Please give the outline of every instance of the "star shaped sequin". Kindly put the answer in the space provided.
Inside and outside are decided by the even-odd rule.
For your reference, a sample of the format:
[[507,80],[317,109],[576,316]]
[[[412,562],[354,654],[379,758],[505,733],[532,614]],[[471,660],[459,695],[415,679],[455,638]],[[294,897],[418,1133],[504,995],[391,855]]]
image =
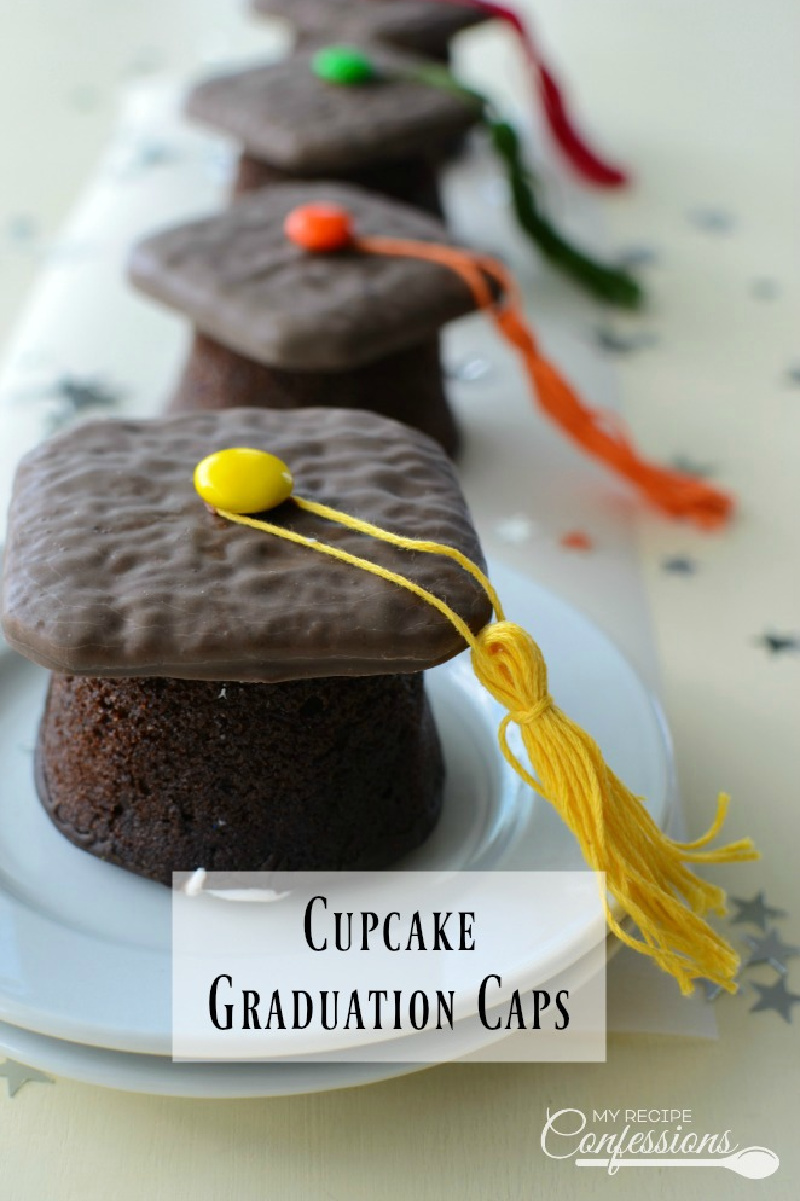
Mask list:
[[750,1013],[773,1010],[780,1014],[787,1023],[792,1023],[792,1005],[800,1003],[800,994],[794,994],[787,989],[785,976],[779,976],[775,983],[768,985],[754,983],[752,987],[758,992],[759,997],[755,1004],[750,1008]]
[[35,240],[38,234],[38,228],[36,220],[30,214],[20,213],[12,216],[9,220],[7,226],[7,233],[10,240],[18,244],[28,244]]
[[689,221],[704,232],[716,234],[727,233],[733,229],[735,222],[732,214],[721,208],[713,206],[702,206],[691,210],[688,214]]
[[695,573],[697,569],[696,563],[690,556],[684,555],[673,555],[662,560],[662,569],[670,574],[683,575],[691,575]]
[[[705,995],[705,1000],[708,1004],[714,1001],[724,992],[728,992],[722,986],[715,981],[703,978],[697,982],[703,987]],[[737,985],[737,993],[738,991],[738,983]]]
[[7,1095],[13,1099],[24,1085],[31,1082],[54,1083],[52,1077],[34,1068],[25,1065],[8,1058],[0,1067],[0,1077],[6,1078]]
[[97,379],[64,376],[56,380],[45,395],[51,396],[55,395],[60,403],[57,409],[48,416],[47,427],[49,433],[54,433],[67,426],[83,411],[95,409],[116,407],[123,398],[123,392]]
[[74,413],[88,408],[101,407],[112,407],[118,403],[122,394],[116,389],[98,380],[84,379],[77,377],[65,376],[56,382],[55,391],[59,398],[69,405]]
[[794,634],[786,634],[767,631],[757,639],[757,644],[763,647],[769,654],[774,655],[790,652],[800,652],[800,637]]
[[120,146],[114,156],[112,170],[117,178],[128,179],[153,169],[171,165],[180,159],[179,150],[172,144],[156,139],[148,139]]
[[752,952],[744,966],[747,967],[768,964],[780,973],[785,974],[787,970],[786,961],[800,954],[800,946],[796,946],[783,942],[777,928],[773,927],[760,937],[745,935],[744,938]]
[[743,898],[731,897],[730,899],[737,908],[737,912],[731,920],[733,924],[753,924],[763,931],[766,931],[766,924],[768,919],[779,918],[787,916],[785,911],[768,905],[765,901],[764,891],[760,890],[752,899],[748,900]]
[[655,334],[644,331],[635,331],[629,334],[623,333],[606,326],[596,328],[595,337],[598,346],[607,353],[626,355],[655,345],[657,341]]
[[659,257],[657,250],[653,246],[641,244],[643,245],[634,245],[624,248],[617,257],[617,261],[620,267],[635,270],[653,266],[658,263]]
[[[82,411],[94,408],[110,408],[116,406],[124,397],[124,392],[119,388],[94,378],[66,375],[57,377],[43,384],[21,388],[13,393],[14,402],[28,405],[32,402],[51,401],[55,398],[59,403],[59,415],[65,419]],[[37,362],[31,362],[31,367],[41,365]]]
[[766,277],[763,277],[753,280],[750,286],[750,290],[751,294],[755,299],[763,301],[770,301],[776,299],[780,294],[780,287],[776,280]]
[[686,475],[701,479],[708,478],[714,474],[716,468],[711,464],[698,462],[687,455],[680,454],[673,457],[671,464],[674,469]]

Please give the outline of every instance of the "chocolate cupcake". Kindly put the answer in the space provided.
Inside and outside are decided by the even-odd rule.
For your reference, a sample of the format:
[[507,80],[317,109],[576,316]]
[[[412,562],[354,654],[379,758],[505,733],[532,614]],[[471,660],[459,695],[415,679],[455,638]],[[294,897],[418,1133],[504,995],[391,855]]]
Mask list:
[[[298,492],[409,536],[444,541],[480,562],[480,547],[451,467],[436,445],[417,432],[377,416],[322,409],[283,413],[247,410],[152,421],[94,422],[58,436],[31,452],[19,466],[10,512],[3,596],[3,627],[10,646],[53,672],[38,740],[36,787],[56,827],[78,847],[140,875],[169,884],[172,871],[379,868],[390,864],[425,840],[439,816],[443,778],[442,755],[421,672],[461,651],[463,640],[433,608],[393,584],[260,531],[230,524],[202,503],[193,486],[193,470],[200,459],[226,446],[246,446],[273,452],[291,466]],[[401,550],[322,520],[287,501],[268,515],[272,522],[400,570],[447,600],[477,632],[489,618],[488,603],[478,587],[453,563]]]
[[352,183],[442,216],[438,174],[454,143],[479,121],[480,111],[469,99],[415,79],[401,79],[404,68],[411,70],[417,61],[385,48],[369,47],[369,58],[393,77],[364,80],[358,87],[343,87],[316,76],[314,51],[301,49],[284,60],[206,79],[191,90],[185,103],[188,117],[235,140],[242,150],[233,194],[237,194],[291,180],[331,179]]
[[261,16],[281,18],[289,22],[296,33],[298,42],[332,36],[338,39],[346,35],[378,40],[403,49],[421,53],[444,62],[448,61],[451,39],[460,32],[488,20],[487,14],[468,4],[460,5],[431,0],[253,0],[252,7]]
[[341,184],[282,185],[242,198],[223,213],[153,234],[134,248],[130,262],[130,278],[143,292],[189,317],[196,330],[185,371],[168,405],[170,411],[250,407],[297,408],[316,406],[374,410],[424,431],[452,455],[458,447],[458,431],[445,394],[438,333],[446,323],[475,309],[467,287],[449,270],[432,263],[363,255],[356,250],[310,255],[287,238],[284,227],[287,216],[300,206],[324,203],[345,207],[362,233],[453,244],[443,225],[408,208]]

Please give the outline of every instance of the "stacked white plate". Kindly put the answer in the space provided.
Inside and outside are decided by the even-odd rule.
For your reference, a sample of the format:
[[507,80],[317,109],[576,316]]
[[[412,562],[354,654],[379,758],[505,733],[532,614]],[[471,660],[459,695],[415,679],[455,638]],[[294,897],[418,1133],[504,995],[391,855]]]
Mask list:
[[[0,1015],[0,1047],[13,1058],[82,1080],[149,1092],[220,1096],[268,1095],[347,1086],[412,1070],[408,1064],[321,1063],[312,1056],[293,1064],[217,1065],[171,1063],[171,895],[168,889],[98,861],[70,845],[50,824],[35,795],[32,758],[47,673],[6,651],[0,658]],[[583,866],[574,838],[548,805],[529,790],[505,764],[496,745],[499,710],[475,680],[466,655],[429,673],[429,686],[447,758],[447,784],[442,821],[424,847],[400,865],[409,869],[575,871]],[[616,647],[579,613],[527,579],[494,564],[493,577],[513,619],[535,629],[551,668],[553,693],[558,703],[599,740],[613,769],[641,796],[660,825],[666,821],[673,787],[669,743],[658,705]],[[594,906],[573,915],[528,964],[531,981],[546,982],[557,973],[586,971],[585,958],[604,945],[605,932]],[[535,929],[537,913],[526,915]]]
[[[311,1054],[291,1063],[231,1065],[174,1064],[171,1059],[170,891],[101,862],[69,845],[51,826],[37,800],[33,780],[33,754],[47,673],[0,649],[0,1051],[35,1067],[89,1082],[145,1092],[224,1097],[286,1094],[349,1086],[414,1070],[414,1064],[321,1063]],[[186,335],[179,323],[133,297],[123,283],[123,261],[130,240],[153,227],[220,204],[220,148],[186,130],[171,117],[173,98],[157,92],[134,105],[113,148],[50,264],[0,377],[0,502],[7,496],[14,464],[59,413],[58,379],[71,378],[121,388],[120,414],[156,413],[182,353]],[[448,342],[451,362],[471,364],[462,381],[488,376],[486,385],[454,387],[468,441],[462,476],[480,531],[489,537],[507,516],[510,534],[503,558],[531,563],[524,515],[556,505],[567,523],[588,508],[607,545],[585,605],[614,613],[627,635],[639,622],[640,644],[647,645],[646,621],[636,607],[634,559],[619,490],[591,465],[587,466],[534,415],[527,389],[511,357],[494,347],[488,324],[466,322]],[[400,867],[477,870],[579,870],[584,866],[574,839],[551,808],[524,786],[504,763],[497,747],[498,708],[476,683],[464,656],[429,673],[429,685],[446,754],[447,784],[442,822],[426,845]],[[546,653],[554,699],[599,741],[612,768],[646,801],[658,824],[666,824],[674,787],[669,739],[655,697],[615,645],[578,611],[523,573],[495,560],[490,571],[510,618],[529,628]],[[556,972],[583,973],[605,946],[605,928],[588,907],[530,961],[530,979],[542,984]],[[512,258],[520,249],[503,227],[486,162],[460,164],[453,185],[454,210],[478,231],[499,225],[495,242]],[[560,362],[597,397],[609,384],[602,365],[569,332],[558,347]],[[522,269],[523,283],[550,288],[551,321],[559,319],[565,294],[536,269]],[[537,547],[542,568],[552,576],[555,560],[551,544]],[[577,301],[578,323],[588,311]],[[580,224],[583,200],[572,213]]]

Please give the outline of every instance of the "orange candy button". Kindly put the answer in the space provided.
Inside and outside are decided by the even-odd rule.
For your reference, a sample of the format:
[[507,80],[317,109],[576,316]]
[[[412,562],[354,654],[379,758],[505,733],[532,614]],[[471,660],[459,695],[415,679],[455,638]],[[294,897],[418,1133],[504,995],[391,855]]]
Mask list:
[[324,252],[342,249],[352,241],[352,223],[350,215],[347,210],[331,205],[315,204],[296,208],[285,218],[284,231],[288,239],[305,250],[317,252]]

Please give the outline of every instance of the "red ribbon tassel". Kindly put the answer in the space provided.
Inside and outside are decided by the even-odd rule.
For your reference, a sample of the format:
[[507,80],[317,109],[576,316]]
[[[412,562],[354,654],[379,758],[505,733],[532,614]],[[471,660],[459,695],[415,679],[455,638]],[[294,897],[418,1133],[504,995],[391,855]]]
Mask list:
[[475,8],[506,23],[514,30],[520,41],[533,75],[548,126],[555,141],[578,174],[588,182],[603,188],[619,188],[628,184],[629,176],[624,170],[604,160],[589,145],[576,128],[569,113],[564,94],[553,73],[544,60],[527,24],[512,8],[486,0],[437,0],[437,2],[453,3]]

